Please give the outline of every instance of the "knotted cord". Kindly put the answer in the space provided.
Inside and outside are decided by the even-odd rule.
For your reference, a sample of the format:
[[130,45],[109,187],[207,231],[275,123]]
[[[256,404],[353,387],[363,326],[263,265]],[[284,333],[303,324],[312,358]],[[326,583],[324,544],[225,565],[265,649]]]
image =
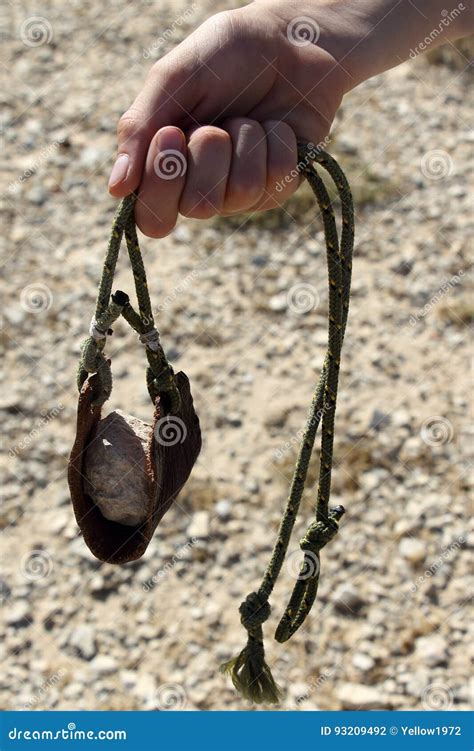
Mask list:
[[[326,243],[329,290],[328,346],[319,381],[314,393],[291,484],[288,498],[271,558],[257,592],[251,592],[240,606],[241,622],[247,632],[247,644],[238,656],[221,666],[222,672],[229,673],[236,688],[242,696],[256,703],[278,703],[281,693],[265,660],[262,626],[269,617],[271,610],[268,600],[272,592],[283,564],[306,482],[309,464],[318,427],[322,420],[320,466],[315,519],[300,542],[304,557],[291,597],[275,633],[275,638],[279,643],[288,640],[304,622],[316,598],[320,573],[320,550],[338,533],[338,523],[344,512],[342,505],[329,510],[333,454],[334,424],[341,352],[348,315],[354,238],[354,218],[352,198],[347,179],[336,161],[324,151],[309,144],[298,144],[298,169],[307,179],[316,197],[322,216]],[[335,184],[341,203],[342,224],[340,244],[334,213],[326,187],[315,166],[315,162],[326,170]]]
[[[95,314],[90,327],[90,335],[82,344],[77,380],[80,391],[89,373],[97,373],[99,386],[93,406],[102,405],[110,396],[112,389],[112,377],[110,363],[105,357],[104,350],[108,336],[112,333],[110,326],[121,315],[139,335],[140,341],[145,345],[148,364],[146,376],[148,390],[153,403],[158,396],[166,398],[166,411],[175,414],[180,410],[180,394],[175,382],[174,373],[161,346],[158,333],[156,329],[148,289],[146,275],[137,235],[134,216],[134,210],[136,195],[132,194],[122,200],[114,218],[98,292]],[[124,235],[132,269],[139,310],[135,312],[126,293],[118,291],[111,295],[112,285],[121,244]]]
[[[298,144],[298,169],[307,179],[315,195],[322,215],[326,245],[329,289],[328,346],[319,380],[314,393],[287,500],[272,555],[258,590],[249,594],[240,606],[241,622],[247,632],[247,644],[238,656],[222,666],[221,670],[230,674],[237,690],[246,698],[257,703],[279,701],[280,692],[265,661],[263,626],[271,612],[269,600],[285,558],[306,482],[309,464],[318,428],[321,422],[321,452],[315,518],[300,542],[303,558],[299,574],[287,606],[276,630],[275,638],[279,643],[288,640],[304,622],[316,598],[320,573],[320,551],[337,533],[344,508],[339,506],[329,509],[333,457],[334,425],[341,352],[348,316],[354,237],[354,219],[352,197],[346,177],[337,163],[329,154],[311,144]],[[137,237],[134,215],[136,196],[132,194],[121,201],[114,219],[101,278],[94,317],[91,322],[89,336],[82,344],[77,380],[80,391],[89,373],[97,373],[98,387],[93,404],[98,407],[109,398],[112,388],[111,367],[103,351],[113,323],[121,315],[138,334],[141,343],[145,346],[148,363],[146,382],[152,401],[165,396],[166,411],[176,414],[180,408],[180,396],[173,371],[161,346],[152,311],[144,266]],[[126,243],[133,273],[139,312],[133,308],[126,293],[120,291],[110,294],[123,235]],[[335,184],[340,199],[342,223],[340,243],[330,196],[314,164],[325,169]]]

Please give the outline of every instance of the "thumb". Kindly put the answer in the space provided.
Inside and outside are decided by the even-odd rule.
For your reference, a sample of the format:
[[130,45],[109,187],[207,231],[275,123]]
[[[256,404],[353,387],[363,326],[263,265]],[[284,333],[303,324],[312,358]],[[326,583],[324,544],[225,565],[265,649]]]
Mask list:
[[109,192],[116,197],[123,197],[137,189],[140,183],[149,146],[155,133],[164,125],[175,125],[185,129],[196,122],[192,115],[193,110],[201,98],[200,69],[194,50],[185,42],[153,66],[140,93],[132,105],[120,118],[117,129],[117,157],[109,178]]

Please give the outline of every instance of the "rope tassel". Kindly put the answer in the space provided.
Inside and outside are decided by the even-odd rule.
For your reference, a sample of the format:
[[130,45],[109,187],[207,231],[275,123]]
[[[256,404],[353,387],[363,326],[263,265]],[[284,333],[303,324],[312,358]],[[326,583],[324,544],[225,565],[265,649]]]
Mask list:
[[[344,508],[340,506],[329,509],[333,455],[334,425],[341,352],[348,315],[354,238],[354,218],[351,192],[344,174],[335,160],[324,151],[309,144],[298,144],[298,169],[307,179],[316,197],[323,221],[327,255],[329,298],[328,325],[328,346],[319,381],[315,390],[296,463],[289,494],[270,561],[265,571],[259,591],[249,594],[240,607],[241,621],[248,634],[247,644],[238,656],[221,667],[222,672],[230,674],[235,687],[244,698],[256,703],[278,703],[281,693],[265,660],[262,625],[270,615],[269,599],[279,575],[285,558],[304,490],[317,431],[321,422],[321,454],[315,519],[300,542],[304,556],[301,568],[288,604],[275,633],[275,640],[281,643],[287,641],[304,622],[316,598],[320,575],[320,551],[337,533]],[[340,243],[331,201],[324,183],[316,169],[315,163],[323,167],[329,174],[335,184],[341,203],[342,225]]]
[[278,703],[281,697],[281,691],[274,680],[270,669],[265,661],[262,626],[269,617],[271,610],[268,600],[256,592],[251,592],[240,606],[241,622],[248,633],[247,644],[237,657],[222,665],[221,672],[229,674],[235,687],[244,698],[255,703]]

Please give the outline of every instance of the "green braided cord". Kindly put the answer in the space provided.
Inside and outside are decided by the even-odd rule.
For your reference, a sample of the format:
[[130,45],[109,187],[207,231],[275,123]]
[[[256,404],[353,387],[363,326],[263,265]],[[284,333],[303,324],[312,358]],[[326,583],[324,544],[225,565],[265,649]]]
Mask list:
[[[110,396],[112,388],[112,377],[110,365],[103,353],[109,328],[112,322],[122,315],[141,336],[156,332],[152,343],[145,336],[146,352],[149,365],[146,376],[148,390],[153,403],[160,394],[167,394],[169,411],[173,413],[180,412],[180,394],[175,382],[174,373],[161,346],[157,343],[158,337],[155,327],[145,270],[137,236],[134,214],[136,195],[132,194],[122,200],[114,217],[96,303],[95,326],[98,337],[89,336],[82,345],[77,380],[78,389],[81,389],[89,373],[97,373],[99,382],[98,393],[93,403],[94,406],[103,404]],[[124,233],[133,274],[139,309],[138,315],[130,305],[128,295],[122,292],[117,292],[110,301],[113,279],[122,240]]]
[[112,323],[121,315],[123,306],[120,302],[113,298],[106,309],[99,317],[95,319],[95,328],[104,336],[99,340],[95,339],[92,335],[85,339],[81,346],[81,356],[77,376],[77,381],[78,389],[80,390],[87,377],[88,373],[97,373],[99,378],[100,388],[100,392],[93,402],[93,406],[98,406],[104,403],[110,396],[112,389],[112,375],[110,365],[103,353],[103,349],[105,344],[107,334]]
[[125,223],[128,217],[133,211],[134,203],[128,197],[120,203],[113,220],[111,231],[98,292],[95,315],[97,320],[108,306],[112,289],[112,285],[117,261],[120,249],[123,233]]
[[[155,351],[147,345],[146,352],[149,365],[146,376],[148,389],[153,402],[160,393],[167,393],[170,400],[170,410],[174,415],[179,412],[181,404],[181,397],[175,381],[173,368],[169,363],[163,350],[160,344],[157,344]],[[122,311],[122,315],[132,328],[140,335],[146,334],[153,330],[153,326],[145,325],[142,319],[129,302],[124,307]]]
[[124,230],[128,252],[133,273],[136,292],[139,308],[139,313],[143,324],[149,329],[154,328],[154,320],[148,288],[146,274],[140,249],[133,212],[128,217],[125,223]]
[[[329,285],[330,302],[329,309],[328,354],[324,394],[320,467],[316,508],[316,519],[300,542],[300,546],[304,552],[304,559],[290,600],[275,633],[275,639],[282,643],[291,637],[302,624],[310,611],[317,594],[320,572],[320,551],[338,531],[338,522],[345,511],[341,505],[329,511],[328,505],[330,493],[333,451],[334,424],[341,350],[347,321],[354,235],[353,231],[354,223],[352,199],[346,178],[335,161],[328,155],[320,155],[315,159],[326,168],[335,182],[341,200],[342,214],[342,227],[341,244],[337,254],[338,272],[334,272],[333,248],[325,234],[328,253]],[[335,225],[334,216],[327,197],[321,203],[313,173],[307,177],[318,198],[323,215],[323,221],[331,228]]]
[[[328,510],[331,479],[334,425],[341,350],[348,316],[354,234],[354,221],[352,199],[349,186],[343,172],[332,157],[323,151],[307,144],[298,144],[299,170],[306,176],[315,195],[322,215],[326,242],[329,286],[328,347],[319,381],[314,393],[297,460],[288,498],[271,558],[258,591],[250,594],[240,607],[241,621],[248,634],[247,645],[237,657],[222,666],[221,670],[230,674],[235,686],[243,696],[257,703],[265,702],[276,703],[280,695],[264,657],[262,625],[270,615],[269,599],[284,561],[304,489],[310,460],[318,427],[322,418],[321,457],[315,520],[300,543],[304,558],[293,593],[275,634],[277,641],[286,641],[303,622],[315,599],[319,581],[320,550],[337,533],[339,520],[344,512],[343,506]],[[342,225],[341,240],[339,244],[336,222],[330,199],[324,184],[313,165],[315,161],[325,168],[336,185],[341,202]]]

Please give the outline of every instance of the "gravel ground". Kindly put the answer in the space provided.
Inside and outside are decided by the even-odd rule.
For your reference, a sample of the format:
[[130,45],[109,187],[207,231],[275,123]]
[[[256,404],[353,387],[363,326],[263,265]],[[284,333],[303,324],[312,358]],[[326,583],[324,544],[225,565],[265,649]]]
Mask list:
[[[181,221],[171,236],[161,241],[142,240],[162,340],[174,365],[189,375],[203,431],[203,451],[185,492],[164,518],[143,560],[119,568],[97,562],[84,545],[73,516],[64,472],[75,429],[75,371],[80,341],[87,332],[114,205],[104,188],[113,156],[115,123],[132,98],[151,62],[217,7],[200,1],[190,13],[185,3],[63,3],[9,5],[6,21],[7,88],[3,125],[4,294],[2,340],[5,346],[2,415],[4,442],[1,524],[2,675],[0,679],[1,707],[12,709],[246,709],[217,667],[245,643],[237,606],[258,584],[271,549],[289,484],[301,428],[324,354],[327,297],[324,243],[317,212],[308,212],[304,193],[273,221],[211,222]],[[273,616],[265,628],[269,663],[286,693],[281,709],[398,709],[469,708],[468,548],[473,542],[468,526],[472,426],[468,393],[469,325],[473,310],[468,253],[472,227],[472,200],[467,183],[473,160],[467,71],[419,58],[362,86],[345,99],[329,148],[346,169],[356,197],[357,224],[352,303],[343,359],[337,421],[333,502],[347,507],[339,534],[324,552],[319,599],[303,628],[283,646],[271,638],[294,578],[298,541],[312,515],[314,485],[306,494],[287,563],[272,598]],[[152,412],[144,384],[144,352],[120,321],[111,344],[115,385],[110,405],[150,422]],[[130,271],[122,257],[116,287],[130,289]]]

